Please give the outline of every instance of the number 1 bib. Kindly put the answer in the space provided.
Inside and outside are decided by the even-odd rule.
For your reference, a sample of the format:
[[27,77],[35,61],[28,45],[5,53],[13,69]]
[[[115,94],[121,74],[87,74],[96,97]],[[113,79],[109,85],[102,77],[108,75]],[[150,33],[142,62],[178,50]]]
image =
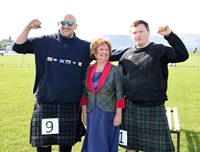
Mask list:
[[119,144],[122,145],[127,146],[127,131],[123,130],[120,129],[119,138]]

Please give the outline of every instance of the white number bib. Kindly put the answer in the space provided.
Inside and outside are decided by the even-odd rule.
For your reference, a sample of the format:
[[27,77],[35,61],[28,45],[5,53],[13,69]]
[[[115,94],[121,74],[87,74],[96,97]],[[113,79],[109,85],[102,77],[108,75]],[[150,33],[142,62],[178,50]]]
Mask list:
[[120,129],[119,138],[119,144],[122,145],[127,146],[127,131],[123,130]]
[[42,119],[42,127],[41,125],[42,129],[42,135],[51,134],[59,134],[59,123],[58,118],[51,118],[47,119]]

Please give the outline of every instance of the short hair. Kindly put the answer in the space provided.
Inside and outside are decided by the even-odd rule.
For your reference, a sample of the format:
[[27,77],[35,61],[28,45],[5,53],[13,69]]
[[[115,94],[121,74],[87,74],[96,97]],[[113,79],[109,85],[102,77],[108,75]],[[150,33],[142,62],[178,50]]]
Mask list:
[[90,44],[90,55],[94,60],[95,58],[96,53],[97,55],[97,49],[98,47],[103,45],[106,44],[108,45],[109,51],[109,57],[113,56],[112,55],[112,46],[110,42],[107,38],[99,38],[97,39],[93,42]]
[[138,20],[136,21],[135,21],[131,24],[130,29],[133,27],[136,27],[141,24],[145,24],[144,25],[147,30],[148,31],[149,31],[149,27],[148,23],[142,20]]

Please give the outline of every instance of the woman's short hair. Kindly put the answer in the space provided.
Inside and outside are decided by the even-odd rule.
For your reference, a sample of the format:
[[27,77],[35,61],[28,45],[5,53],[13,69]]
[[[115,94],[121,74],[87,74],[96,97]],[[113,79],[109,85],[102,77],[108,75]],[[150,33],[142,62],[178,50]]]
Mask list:
[[95,59],[95,55],[97,54],[97,49],[98,47],[103,45],[106,44],[108,45],[109,51],[109,57],[112,56],[112,46],[110,42],[111,41],[107,41],[109,40],[105,38],[99,38],[97,39],[93,42],[90,44],[90,56]]

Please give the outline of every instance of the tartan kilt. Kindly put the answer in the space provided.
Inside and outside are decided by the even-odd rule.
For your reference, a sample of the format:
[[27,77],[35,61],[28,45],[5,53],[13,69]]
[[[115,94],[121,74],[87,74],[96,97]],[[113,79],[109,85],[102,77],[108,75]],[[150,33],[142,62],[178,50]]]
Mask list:
[[162,105],[157,106],[153,107],[143,107],[135,105],[127,99],[126,98],[125,105],[125,109],[123,109],[122,116],[122,120],[121,129],[127,131],[127,146],[120,145],[121,147],[132,150],[139,150],[147,152],[171,152],[175,151],[170,132],[164,104]]
[[[67,105],[61,104],[41,103],[35,102],[34,109],[31,121],[30,130],[30,144],[34,147],[38,147],[50,145],[71,146],[73,146],[76,142],[81,141],[81,137],[85,135],[85,128],[81,120],[81,105]],[[43,118],[59,118],[59,134],[43,135],[42,136],[41,122]]]

